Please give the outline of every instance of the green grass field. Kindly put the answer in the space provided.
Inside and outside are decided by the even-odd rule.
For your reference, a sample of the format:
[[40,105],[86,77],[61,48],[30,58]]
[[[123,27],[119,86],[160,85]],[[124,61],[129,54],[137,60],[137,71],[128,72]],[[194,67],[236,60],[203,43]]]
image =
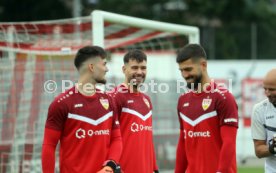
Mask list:
[[[238,172],[236,173],[264,173],[263,167],[253,167],[241,166],[243,167],[238,167]],[[175,171],[173,170],[166,170],[166,171],[164,170],[159,171],[162,173],[172,173]]]
[[264,171],[262,167],[258,167],[254,168],[255,167],[239,167],[238,169],[238,173],[263,173]]

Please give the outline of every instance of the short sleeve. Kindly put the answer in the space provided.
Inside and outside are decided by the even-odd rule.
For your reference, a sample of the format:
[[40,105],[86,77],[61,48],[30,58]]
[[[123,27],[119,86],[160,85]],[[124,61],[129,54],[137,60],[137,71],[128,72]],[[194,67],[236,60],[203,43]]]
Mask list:
[[217,111],[219,117],[220,125],[220,126],[224,125],[228,125],[238,127],[238,107],[235,100],[233,95],[228,91],[227,92],[220,96],[220,98],[218,102]]
[[61,131],[64,129],[64,125],[67,117],[68,111],[66,110],[68,110],[66,106],[63,102],[58,102],[55,100],[54,100],[49,107],[48,112],[48,114],[45,127],[47,128],[56,130]]
[[255,105],[253,109],[251,120],[251,129],[252,137],[253,139],[262,140],[266,140],[266,133],[265,129],[263,125],[264,123],[264,119],[262,118],[263,116],[261,113],[259,108],[258,105]]

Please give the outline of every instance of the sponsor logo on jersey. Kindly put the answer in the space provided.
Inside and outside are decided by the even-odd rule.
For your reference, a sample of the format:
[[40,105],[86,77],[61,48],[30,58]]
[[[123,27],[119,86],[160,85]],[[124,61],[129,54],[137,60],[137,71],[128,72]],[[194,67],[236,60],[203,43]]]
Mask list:
[[76,132],[76,138],[81,139],[81,138],[85,138],[85,130],[80,128],[80,130],[79,128]]
[[184,130],[184,138],[186,139],[187,137],[192,138],[207,138],[211,137],[210,131],[206,130],[208,131],[194,131],[190,130],[188,131]]
[[83,104],[75,104],[74,106],[75,108],[82,107],[83,107]]
[[144,101],[148,108],[150,108],[150,104],[148,100],[144,97],[143,96],[143,101]]
[[189,105],[189,103],[185,103],[184,102],[183,107],[188,107]]
[[275,117],[272,115],[270,116],[266,116],[266,119],[273,119]]
[[76,138],[81,139],[88,137],[97,136],[101,136],[108,135],[110,134],[109,129],[101,130],[96,130],[88,129],[90,130],[85,130],[81,128],[80,128],[76,131],[75,136],[76,134]]
[[109,103],[108,99],[101,98],[100,101],[100,102],[105,109],[107,110],[109,107]]
[[237,122],[239,121],[235,118],[226,118],[228,119],[224,119],[225,124],[226,123]]
[[134,100],[128,100],[127,103],[134,103]]
[[212,102],[212,99],[206,98],[208,99],[203,99],[202,103],[202,107],[205,112],[207,109],[208,109]]
[[152,131],[152,126],[142,125],[144,124],[139,124],[135,122],[131,124],[131,128],[129,129],[133,132],[146,131]]

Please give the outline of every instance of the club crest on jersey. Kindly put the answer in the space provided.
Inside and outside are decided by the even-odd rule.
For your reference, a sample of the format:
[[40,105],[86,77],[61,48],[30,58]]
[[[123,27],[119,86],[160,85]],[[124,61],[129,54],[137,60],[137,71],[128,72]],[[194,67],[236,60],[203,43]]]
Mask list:
[[150,104],[148,100],[144,97],[143,96],[143,100],[148,107],[149,108],[150,108]]
[[211,105],[212,99],[206,98],[208,99],[203,99],[202,103],[202,107],[205,112],[209,107]]
[[108,99],[101,98],[100,101],[100,102],[105,109],[107,110],[109,107],[109,103]]

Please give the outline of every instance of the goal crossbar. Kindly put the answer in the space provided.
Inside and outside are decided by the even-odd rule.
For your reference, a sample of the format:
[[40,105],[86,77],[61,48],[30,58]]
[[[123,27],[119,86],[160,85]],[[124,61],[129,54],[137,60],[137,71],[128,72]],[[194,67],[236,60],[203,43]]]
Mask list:
[[118,14],[102,11],[98,10],[94,10],[91,14],[92,15],[93,27],[93,34],[92,36],[93,40],[93,44],[105,47],[104,42],[104,21],[112,22],[130,26],[148,29],[158,30],[162,31],[171,32],[176,32],[180,34],[187,35],[189,39],[189,43],[199,43],[199,29],[198,27],[183,25],[162,22],[134,17]]

